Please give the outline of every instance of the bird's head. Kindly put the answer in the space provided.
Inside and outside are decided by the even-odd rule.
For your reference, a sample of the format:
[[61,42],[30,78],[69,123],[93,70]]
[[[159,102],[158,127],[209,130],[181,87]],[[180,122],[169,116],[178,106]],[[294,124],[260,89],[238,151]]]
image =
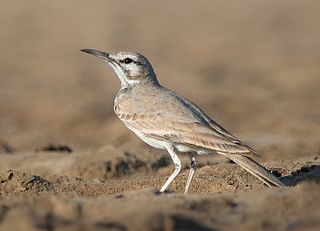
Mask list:
[[116,73],[120,80],[122,88],[132,87],[137,85],[149,83],[154,84],[158,84],[157,78],[151,65],[147,59],[143,55],[136,53],[124,51],[112,53],[108,53],[100,51],[93,49],[82,49],[81,51],[95,56],[104,60],[109,64]]

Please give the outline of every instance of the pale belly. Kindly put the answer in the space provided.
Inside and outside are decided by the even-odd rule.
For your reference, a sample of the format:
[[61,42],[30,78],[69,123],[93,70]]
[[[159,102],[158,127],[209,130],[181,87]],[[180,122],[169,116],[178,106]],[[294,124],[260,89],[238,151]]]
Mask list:
[[165,141],[161,141],[147,137],[141,133],[137,132],[134,132],[139,138],[149,145],[156,148],[163,149],[167,149],[168,146],[170,146],[170,143]]
[[128,128],[131,130],[142,140],[149,145],[156,148],[162,149],[166,149],[170,146],[174,146],[174,148],[180,152],[194,152],[200,154],[208,154],[208,151],[200,148],[194,149],[184,145],[180,144],[173,144],[169,142],[165,141],[161,141],[151,138],[147,137],[142,133],[138,132],[133,129]]

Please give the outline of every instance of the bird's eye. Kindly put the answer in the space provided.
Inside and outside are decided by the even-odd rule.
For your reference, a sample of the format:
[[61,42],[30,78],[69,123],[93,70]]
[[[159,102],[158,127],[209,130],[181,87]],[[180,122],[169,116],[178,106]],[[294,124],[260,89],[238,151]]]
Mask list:
[[124,59],[124,63],[127,64],[131,63],[133,60],[129,58],[125,58],[127,59]]

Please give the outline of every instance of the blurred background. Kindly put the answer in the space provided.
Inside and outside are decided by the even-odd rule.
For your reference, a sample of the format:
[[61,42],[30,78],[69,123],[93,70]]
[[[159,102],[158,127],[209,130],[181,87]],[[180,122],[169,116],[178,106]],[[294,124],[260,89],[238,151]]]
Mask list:
[[113,101],[119,89],[120,83],[113,71],[100,60],[79,52],[83,48],[94,48],[106,51],[126,50],[139,52],[145,55],[153,65],[160,83],[195,102],[209,115],[240,139],[248,143],[269,159],[289,159],[293,157],[312,156],[319,152],[320,112],[320,63],[320,3],[316,1],[225,1],[146,1],[107,1],[103,0],[87,1],[42,1],[30,0],[25,2],[11,1],[2,2],[0,10],[0,141],[2,145],[10,145],[14,150],[27,151],[42,143],[66,144],[76,150],[99,149],[110,144],[118,148],[146,146],[125,127],[113,112]]

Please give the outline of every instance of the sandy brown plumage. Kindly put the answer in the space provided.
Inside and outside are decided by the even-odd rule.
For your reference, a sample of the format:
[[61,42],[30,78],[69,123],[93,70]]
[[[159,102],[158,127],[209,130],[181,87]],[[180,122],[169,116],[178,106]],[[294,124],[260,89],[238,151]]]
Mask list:
[[171,142],[175,144],[179,144],[202,149],[247,155],[254,155],[255,151],[237,139],[226,130],[211,119],[194,104],[170,91],[162,87],[157,89],[153,86],[147,86],[142,89],[136,88],[124,91],[124,93],[120,92],[115,103],[115,112],[124,123],[129,127],[144,134],[148,137]]
[[[111,66],[118,76],[121,82],[121,88],[114,102],[114,111],[127,127],[135,133],[140,138],[151,146],[158,148],[166,149],[170,155],[175,165],[175,170],[162,187],[160,191],[165,191],[168,186],[181,170],[181,162],[178,157],[178,152],[190,152],[200,154],[209,154],[213,152],[223,155],[233,161],[258,178],[269,186],[276,186],[280,187],[284,186],[281,181],[274,176],[261,165],[251,158],[257,156],[257,152],[242,142],[213,120],[208,116],[197,106],[186,99],[167,89],[161,86],[158,81],[151,65],[145,57],[140,54],[129,52],[107,53],[91,49],[82,50],[105,60]],[[190,171],[185,190],[187,193],[196,168],[196,160],[193,155],[191,159]]]

